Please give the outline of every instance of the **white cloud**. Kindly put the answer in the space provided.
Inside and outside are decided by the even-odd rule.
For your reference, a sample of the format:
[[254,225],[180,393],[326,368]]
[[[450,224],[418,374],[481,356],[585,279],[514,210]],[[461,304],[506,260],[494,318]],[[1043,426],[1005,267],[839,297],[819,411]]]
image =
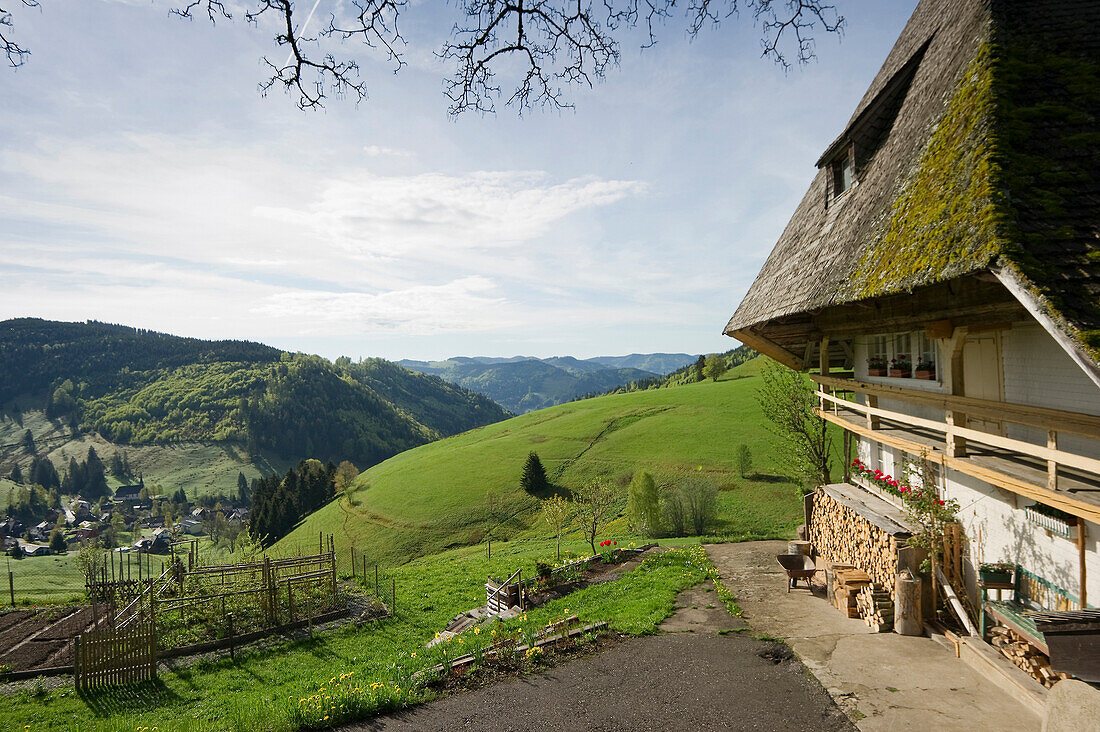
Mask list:
[[472,276],[454,280],[442,285],[421,285],[377,294],[317,292],[289,292],[270,295],[251,311],[257,314],[311,325],[319,333],[362,333],[399,332],[406,335],[428,335],[445,332],[488,331],[516,325],[518,321],[504,311],[505,300],[488,294],[496,288],[491,281],[482,277]]
[[364,152],[371,157],[387,156],[392,157],[412,157],[413,153],[408,150],[384,146],[374,145],[369,145],[364,147]]

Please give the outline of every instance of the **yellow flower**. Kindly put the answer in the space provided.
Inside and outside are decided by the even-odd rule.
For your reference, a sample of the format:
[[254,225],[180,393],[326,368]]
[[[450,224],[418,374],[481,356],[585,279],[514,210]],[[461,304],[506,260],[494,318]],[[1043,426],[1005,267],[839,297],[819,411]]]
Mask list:
[[473,629],[475,635],[479,635],[481,631],[480,627],[476,627]]

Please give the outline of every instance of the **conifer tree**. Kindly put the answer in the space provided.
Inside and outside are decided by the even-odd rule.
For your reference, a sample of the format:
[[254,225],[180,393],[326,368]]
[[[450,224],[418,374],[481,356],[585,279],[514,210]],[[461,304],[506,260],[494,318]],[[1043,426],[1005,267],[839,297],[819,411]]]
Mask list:
[[546,492],[549,487],[549,483],[545,469],[537,453],[531,452],[528,456],[524,466],[521,478],[521,487],[527,492],[531,494],[538,495]]

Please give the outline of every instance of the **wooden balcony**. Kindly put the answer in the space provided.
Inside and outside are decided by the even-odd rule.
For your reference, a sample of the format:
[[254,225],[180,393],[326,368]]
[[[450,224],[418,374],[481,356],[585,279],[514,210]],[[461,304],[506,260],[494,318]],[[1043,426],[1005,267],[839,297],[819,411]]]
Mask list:
[[[912,390],[894,386],[858,382],[852,379],[825,375],[809,375],[820,386],[818,415],[850,432],[976,478],[1006,491],[1062,510],[1084,520],[1100,524],[1100,460],[1058,447],[1058,434],[1069,433],[1100,441],[1100,417],[1037,407]],[[1047,431],[1045,446],[966,426],[969,420],[1019,424]],[[878,407],[879,397],[943,410],[943,419],[922,418]],[[1078,542],[1083,542],[1084,524],[1079,525]],[[856,393],[865,395],[864,404],[853,400]]]

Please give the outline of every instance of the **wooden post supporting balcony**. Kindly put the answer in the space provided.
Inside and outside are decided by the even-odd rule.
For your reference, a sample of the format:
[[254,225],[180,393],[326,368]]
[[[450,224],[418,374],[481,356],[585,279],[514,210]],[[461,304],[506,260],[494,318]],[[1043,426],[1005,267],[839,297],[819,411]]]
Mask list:
[[1077,545],[1079,557],[1079,600],[1080,608],[1084,609],[1088,607],[1086,586],[1087,582],[1086,563],[1086,521],[1082,517],[1078,517]]
[[[956,328],[950,345],[951,355],[951,377],[950,382],[951,394],[955,396],[962,396],[964,392],[964,371],[963,350],[967,334],[965,328]],[[966,439],[956,434],[952,428],[957,427],[966,428],[966,414],[961,412],[951,410],[946,412],[946,421],[949,427],[946,437],[946,452],[949,457],[966,457]]]
[[[878,415],[872,411],[868,411],[866,418],[867,428],[870,430],[876,430],[880,429],[880,419]],[[866,394],[865,397],[866,405],[873,410],[877,409],[878,405],[878,397],[871,394]]]
[[[1049,490],[1053,491],[1057,489],[1058,477],[1058,463],[1053,460],[1047,460],[1047,486]],[[1057,450],[1058,446],[1058,439],[1056,430],[1048,430],[1047,441],[1047,447],[1053,450]]]

